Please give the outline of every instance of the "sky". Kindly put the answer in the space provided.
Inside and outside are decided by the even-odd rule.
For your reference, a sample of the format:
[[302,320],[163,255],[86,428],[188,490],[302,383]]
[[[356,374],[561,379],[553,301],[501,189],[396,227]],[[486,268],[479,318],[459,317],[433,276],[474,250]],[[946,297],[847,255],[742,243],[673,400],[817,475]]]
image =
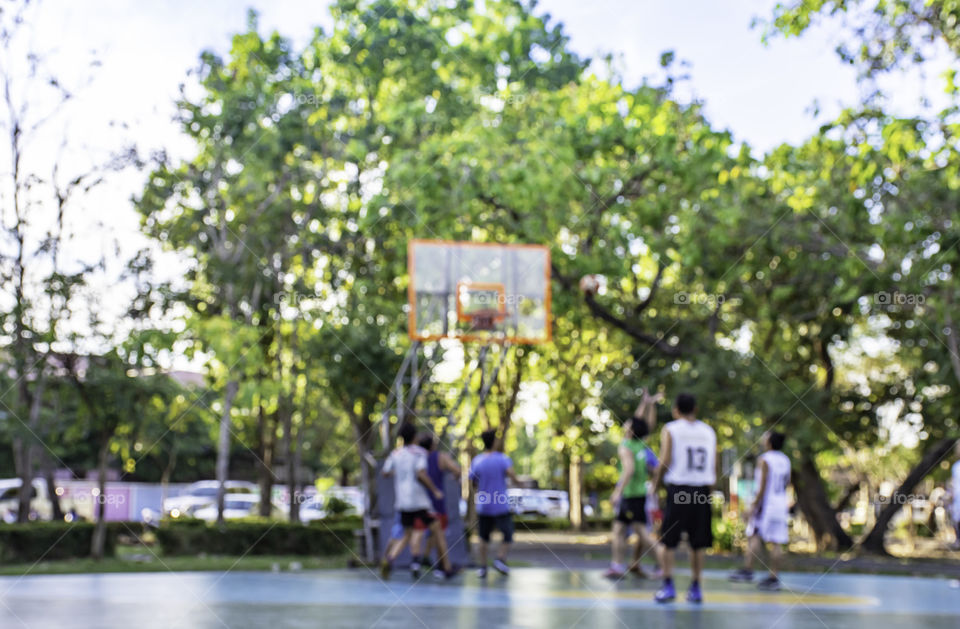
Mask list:
[[[820,27],[797,39],[774,38],[767,46],[762,41],[762,28],[752,28],[753,19],[770,17],[776,0],[540,0],[536,11],[562,23],[571,40],[570,47],[583,56],[597,58],[610,53],[628,87],[658,74],[660,53],[671,50],[688,65],[689,78],[679,96],[701,100],[713,126],[730,130],[736,140],[748,142],[759,155],[783,142],[799,143],[816,131],[817,127],[859,99],[854,69],[842,64],[833,52],[839,34]],[[54,72],[76,91],[77,96],[28,158],[45,164],[63,136],[69,139],[67,153],[76,163],[94,163],[125,143],[133,141],[143,152],[165,147],[172,155],[189,156],[190,145],[173,124],[174,100],[204,48],[226,54],[232,34],[245,29],[248,7],[259,11],[261,31],[278,31],[299,46],[308,41],[317,25],[330,27],[327,0],[223,0],[147,2],[140,0],[104,0],[97,2],[43,0],[30,17],[30,47],[45,53]],[[108,250],[118,262],[151,243],[139,233],[137,216],[129,199],[142,188],[143,173],[117,175],[85,201],[74,225],[78,237],[73,246],[77,256]],[[919,94],[935,92],[935,81],[900,73],[889,79],[896,107],[907,112],[916,107]],[[170,256],[161,267],[170,279],[183,273],[183,262]],[[811,113],[813,103],[819,103],[819,116]],[[89,67],[92,58],[99,59],[99,67]],[[0,155],[0,170],[8,167]]]

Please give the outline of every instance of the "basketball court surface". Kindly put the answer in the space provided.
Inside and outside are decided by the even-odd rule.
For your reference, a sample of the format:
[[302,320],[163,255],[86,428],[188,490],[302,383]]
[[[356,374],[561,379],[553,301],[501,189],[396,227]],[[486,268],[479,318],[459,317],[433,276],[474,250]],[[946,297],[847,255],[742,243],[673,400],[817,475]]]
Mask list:
[[442,584],[427,576],[415,585],[408,574],[398,571],[390,581],[382,582],[368,569],[286,573],[163,573],[0,577],[0,628],[70,627],[74,629],[115,628],[253,628],[374,627],[391,628],[458,627],[556,629],[579,626],[585,629],[664,627],[715,629],[901,627],[957,627],[960,620],[960,590],[954,589],[948,579],[830,574],[784,574],[785,591],[765,594],[748,585],[727,584],[723,573],[707,571],[704,605],[694,606],[681,601],[689,578],[681,572],[678,577],[681,600],[665,607],[651,602],[655,582],[630,579],[617,584],[605,581],[598,571],[580,572],[538,568],[518,568],[508,577],[490,575],[485,583],[470,572]]

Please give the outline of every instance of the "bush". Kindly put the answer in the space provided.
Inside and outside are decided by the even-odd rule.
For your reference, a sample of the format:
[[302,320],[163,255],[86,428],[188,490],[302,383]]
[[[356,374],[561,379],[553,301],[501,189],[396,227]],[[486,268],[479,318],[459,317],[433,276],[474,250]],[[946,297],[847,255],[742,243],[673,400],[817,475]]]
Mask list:
[[720,551],[730,552],[738,549],[744,545],[746,539],[745,530],[746,526],[742,519],[738,517],[724,517],[718,518],[714,517],[712,521],[713,535],[713,549]]
[[327,513],[332,516],[340,516],[353,511],[353,505],[352,505],[346,501],[335,496],[332,496],[327,499],[324,507]]
[[235,520],[226,522],[222,527],[199,520],[179,520],[165,521],[156,532],[156,537],[164,555],[195,555],[203,553],[214,555],[335,555],[354,550],[357,526],[353,519],[322,521],[308,525],[296,523]]
[[[88,522],[56,522],[0,524],[0,561],[9,563],[81,558],[90,556],[93,532],[96,523]],[[138,536],[142,530],[142,523],[108,522],[104,555],[109,557],[114,555],[118,536],[133,531]]]

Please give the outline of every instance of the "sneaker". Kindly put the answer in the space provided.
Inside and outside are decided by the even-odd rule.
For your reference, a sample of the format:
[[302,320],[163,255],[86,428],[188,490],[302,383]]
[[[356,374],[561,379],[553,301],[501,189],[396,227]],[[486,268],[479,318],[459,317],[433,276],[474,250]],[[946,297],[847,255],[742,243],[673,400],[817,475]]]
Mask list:
[[509,575],[510,571],[509,567],[503,560],[499,559],[495,559],[493,563],[493,567],[499,572],[503,575]]
[[676,596],[675,588],[672,582],[665,582],[659,590],[655,594],[654,600],[658,603],[666,603],[675,600]]
[[778,578],[771,575],[758,583],[757,586],[759,590],[768,591],[779,591],[781,588],[781,584]]
[[487,577],[488,572],[486,567],[482,567],[478,569],[476,573],[479,578],[484,579]]
[[622,579],[625,575],[624,571],[617,566],[611,565],[603,574],[604,578],[613,580],[617,580]]
[[418,562],[410,563],[410,571],[411,575],[414,580],[419,580],[421,575],[421,566]]
[[703,602],[703,598],[699,583],[697,582],[692,582],[689,590],[686,597],[687,602],[698,604]]
[[728,580],[734,582],[753,582],[753,571],[741,568],[732,572],[728,576]]
[[381,563],[380,568],[380,576],[383,581],[389,579],[392,569],[392,565],[388,560],[384,559]]
[[456,566],[452,566],[450,570],[445,570],[439,569],[434,572],[435,576],[439,575],[438,578],[442,578],[444,580],[449,580],[453,578],[459,574],[460,568]]

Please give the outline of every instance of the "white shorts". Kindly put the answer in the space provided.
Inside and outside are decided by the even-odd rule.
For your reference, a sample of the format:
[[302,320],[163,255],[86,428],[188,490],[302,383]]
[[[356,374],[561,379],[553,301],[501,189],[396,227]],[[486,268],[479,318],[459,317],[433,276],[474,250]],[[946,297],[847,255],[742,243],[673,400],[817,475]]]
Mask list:
[[761,511],[761,513],[749,520],[747,525],[746,532],[747,537],[751,537],[758,534],[765,543],[787,544],[789,540],[789,535],[787,517],[787,512],[769,514],[765,512]]

